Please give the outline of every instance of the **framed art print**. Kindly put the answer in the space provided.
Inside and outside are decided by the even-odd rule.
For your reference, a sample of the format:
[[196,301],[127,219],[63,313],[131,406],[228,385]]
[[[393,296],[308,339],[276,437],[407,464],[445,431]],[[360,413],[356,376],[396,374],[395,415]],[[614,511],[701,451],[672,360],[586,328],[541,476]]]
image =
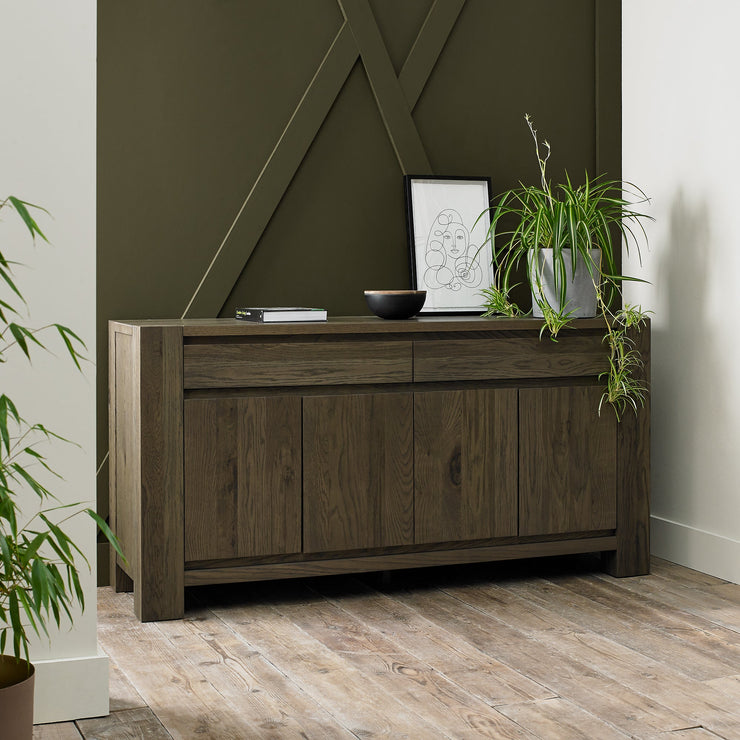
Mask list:
[[491,181],[486,177],[412,176],[404,177],[411,263],[412,285],[415,289],[428,291],[423,313],[474,313],[484,311],[481,290],[490,286],[493,281],[492,248],[488,236],[490,220]]

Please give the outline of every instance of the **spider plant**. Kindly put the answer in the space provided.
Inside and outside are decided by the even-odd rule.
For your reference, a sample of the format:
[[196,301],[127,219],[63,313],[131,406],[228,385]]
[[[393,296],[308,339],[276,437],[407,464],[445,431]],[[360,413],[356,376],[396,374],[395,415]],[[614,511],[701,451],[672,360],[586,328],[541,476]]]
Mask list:
[[508,299],[508,295],[495,285],[493,285],[488,288],[484,288],[481,292],[486,310],[483,316],[503,315],[512,318],[521,315],[521,311],[517,305]]
[[598,376],[606,384],[599,403],[599,414],[605,401],[611,405],[619,421],[626,410],[631,409],[636,412],[640,406],[644,406],[648,390],[642,379],[643,360],[635,345],[631,329],[640,329],[644,326],[649,312],[643,311],[640,307],[627,304],[623,310],[618,312],[612,321],[607,321],[607,332],[604,338],[609,348],[609,368]]
[[[626,407],[643,404],[645,391],[636,380],[641,362],[638,352],[629,342],[628,328],[644,324],[645,314],[635,307],[623,310],[613,307],[621,304],[621,287],[624,281],[639,279],[619,274],[617,257],[624,243],[627,254],[633,248],[641,262],[641,242],[648,243],[643,221],[653,219],[639,208],[649,200],[643,191],[634,185],[600,175],[592,178],[585,172],[583,184],[574,184],[567,172],[562,183],[552,184],[547,176],[547,166],[552,150],[547,140],[540,141],[531,116],[524,116],[534,143],[539,172],[539,183],[535,185],[520,184],[496,197],[491,208],[488,236],[493,247],[495,284],[484,291],[486,314],[516,315],[519,310],[509,299],[513,279],[525,273],[531,289],[533,312],[543,318],[542,336],[545,332],[553,339],[576,318],[589,315],[603,316],[607,327],[605,338],[610,347],[612,370],[608,373],[605,397],[619,417]],[[594,288],[593,313],[586,312],[569,297],[569,286],[578,277]],[[550,264],[554,285],[546,285],[545,267]]]

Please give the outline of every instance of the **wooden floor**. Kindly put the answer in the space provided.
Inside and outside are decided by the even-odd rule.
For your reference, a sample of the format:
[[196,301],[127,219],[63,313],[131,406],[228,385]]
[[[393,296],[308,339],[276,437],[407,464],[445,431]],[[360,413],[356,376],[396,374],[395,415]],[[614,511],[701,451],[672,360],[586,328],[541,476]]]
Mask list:
[[629,737],[680,740],[740,739],[740,587],[657,559],[650,576],[618,580],[600,573],[591,558],[570,558],[395,573],[385,581],[381,574],[190,589],[185,620],[140,624],[133,618],[132,596],[99,589],[99,642],[111,659],[111,716],[104,718],[36,727],[36,740],[95,738],[215,738],[219,740],[255,738],[524,738],[606,740]]

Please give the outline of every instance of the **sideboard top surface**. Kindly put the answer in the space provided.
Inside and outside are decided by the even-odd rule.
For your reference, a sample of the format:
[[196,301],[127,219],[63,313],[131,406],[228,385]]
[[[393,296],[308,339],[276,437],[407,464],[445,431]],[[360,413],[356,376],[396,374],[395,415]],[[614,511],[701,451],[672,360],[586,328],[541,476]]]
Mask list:
[[[407,320],[387,320],[366,316],[332,317],[326,321],[312,322],[253,323],[234,319],[148,319],[111,321],[111,327],[129,333],[133,327],[181,327],[185,336],[267,336],[341,334],[381,334],[386,333],[407,334],[475,331],[515,332],[522,331],[539,331],[543,324],[542,319],[496,317],[486,318],[478,316],[423,316]],[[571,325],[572,329],[591,330],[604,328],[604,322],[601,318],[575,320]]]

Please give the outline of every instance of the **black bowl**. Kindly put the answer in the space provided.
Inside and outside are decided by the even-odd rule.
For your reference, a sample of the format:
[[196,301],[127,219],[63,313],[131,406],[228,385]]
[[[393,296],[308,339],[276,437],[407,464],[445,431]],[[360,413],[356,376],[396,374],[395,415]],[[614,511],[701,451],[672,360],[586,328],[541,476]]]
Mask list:
[[398,290],[382,291],[368,290],[364,292],[367,304],[374,314],[383,319],[399,320],[408,319],[416,315],[423,307],[426,297],[426,291],[408,290]]

